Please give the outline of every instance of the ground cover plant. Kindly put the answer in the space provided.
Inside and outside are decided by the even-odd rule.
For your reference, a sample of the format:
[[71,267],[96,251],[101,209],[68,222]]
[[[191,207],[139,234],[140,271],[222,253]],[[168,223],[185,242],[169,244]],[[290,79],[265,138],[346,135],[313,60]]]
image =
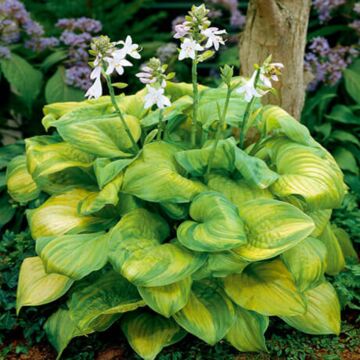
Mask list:
[[[223,83],[217,88],[205,87],[197,83],[197,65],[213,56],[223,42],[224,31],[211,26],[205,6],[193,7],[183,24],[176,26],[175,38],[180,39],[179,60],[191,59],[192,84],[170,82],[174,75],[155,57],[136,75],[146,88],[132,95],[114,95],[127,84],[112,81],[111,76],[115,71],[120,75],[140,57],[139,46],[128,36],[124,41],[112,42],[105,35],[92,42],[93,69],[90,77],[94,82],[87,92],[88,100],[81,102],[57,103],[46,106],[43,126],[53,134],[26,139],[26,154],[14,158],[7,167],[6,182],[10,196],[22,205],[43,195],[47,200],[37,208],[27,210],[27,216],[37,255],[24,260],[20,272],[17,299],[17,312],[23,307],[46,304],[63,297],[64,302],[45,324],[45,331],[60,356],[72,338],[105,330],[115,323],[119,324],[131,346],[143,359],[154,359],[162,348],[181,340],[187,332],[212,345],[224,339],[240,351],[266,351],[265,334],[271,316],[277,316],[294,328],[309,334],[338,334],[340,330],[340,305],[335,291],[324,275],[337,275],[345,266],[345,257],[353,252],[350,239],[329,223],[332,209],[340,206],[346,191],[342,173],[332,156],[310,136],[309,131],[278,106],[261,106],[258,99],[272,88],[272,81],[277,81],[283,66],[268,59],[258,66],[249,80],[234,77],[232,67],[226,66],[221,69]],[[101,96],[105,84],[111,96]]]

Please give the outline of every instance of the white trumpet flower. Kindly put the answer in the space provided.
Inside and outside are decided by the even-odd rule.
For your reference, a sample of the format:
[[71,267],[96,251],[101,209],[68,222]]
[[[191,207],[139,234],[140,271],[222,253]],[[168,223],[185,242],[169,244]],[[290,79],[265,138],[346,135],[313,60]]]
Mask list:
[[194,60],[196,56],[196,51],[201,51],[205,49],[198,43],[196,41],[192,39],[186,38],[181,45],[181,49],[179,55],[179,60],[182,60],[186,58],[190,58]]
[[95,80],[93,84],[88,90],[84,96],[90,99],[94,98],[95,99],[99,98],[102,94],[102,89],[101,78],[99,75]]
[[207,41],[205,45],[205,48],[209,48],[213,46],[216,51],[220,50],[219,49],[220,44],[224,46],[225,42],[221,35],[226,34],[226,30],[220,30],[216,27],[210,27],[206,29],[201,31],[201,34],[205,36],[207,39]]
[[164,94],[164,89],[162,88],[156,88],[149,85],[146,86],[147,90],[147,93],[144,98],[145,102],[144,108],[147,109],[151,108],[154,104],[155,105],[160,109],[164,109],[163,108],[171,105],[170,99],[166,96]]
[[256,89],[255,86],[255,80],[257,72],[258,71],[255,71],[250,79],[242,86],[237,89],[236,92],[240,94],[244,94],[244,97],[246,102],[250,102],[253,97],[261,97],[267,93],[267,91],[264,91],[260,89]]

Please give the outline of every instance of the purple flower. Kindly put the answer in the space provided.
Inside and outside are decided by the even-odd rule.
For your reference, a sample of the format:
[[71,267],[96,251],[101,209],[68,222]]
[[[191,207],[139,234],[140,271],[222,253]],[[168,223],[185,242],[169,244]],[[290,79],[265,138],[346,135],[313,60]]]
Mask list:
[[346,0],[313,0],[313,5],[316,10],[317,11],[320,22],[325,22],[331,19],[331,14],[333,10],[346,3]]
[[2,58],[9,59],[11,55],[10,51],[7,47],[3,46],[0,46],[0,58]]
[[101,31],[102,30],[102,26],[101,22],[98,21],[90,18],[82,17],[77,19],[73,18],[65,19],[59,19],[55,26],[61,29],[66,30],[73,32],[85,32],[93,34],[95,34]]
[[59,45],[59,41],[57,38],[53,37],[35,37],[25,41],[25,47],[35,52],[41,52],[47,49],[52,48],[53,48]]
[[91,70],[89,66],[87,64],[85,65],[76,65],[71,67],[66,70],[65,75],[65,80],[68,85],[73,86],[79,88],[83,90],[87,90],[92,84],[90,77]]
[[89,33],[85,33],[77,34],[71,31],[67,30],[66,30],[61,34],[60,39],[65,45],[75,47],[88,47],[90,42],[91,42],[92,37]]

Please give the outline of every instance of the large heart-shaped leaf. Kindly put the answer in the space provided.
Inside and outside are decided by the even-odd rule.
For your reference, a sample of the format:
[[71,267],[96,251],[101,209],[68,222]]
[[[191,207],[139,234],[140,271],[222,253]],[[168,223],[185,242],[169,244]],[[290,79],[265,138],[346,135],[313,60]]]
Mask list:
[[186,334],[172,319],[167,319],[157,314],[143,311],[137,311],[125,315],[121,321],[121,327],[130,345],[138,355],[142,357],[145,360],[151,360],[155,359],[157,355],[165,347],[173,344],[181,340]]
[[327,263],[326,269],[326,273],[330,275],[335,275],[344,269],[345,265],[345,261],[343,253],[340,245],[337,238],[334,233],[329,223],[328,223],[323,232],[319,237],[325,246],[327,250],[326,265]]
[[246,202],[240,206],[239,211],[240,217],[243,219],[248,230],[247,234],[248,244],[232,250],[237,254],[249,261],[257,261],[274,257],[289,249],[311,234],[314,229],[314,224],[311,218],[306,215],[294,206],[280,201],[269,199],[259,199]]
[[216,192],[203,192],[195,197],[190,206],[190,217],[196,221],[189,220],[181,223],[177,231],[177,235],[180,242],[189,249],[197,251],[215,251],[228,250],[239,246],[246,243],[246,237],[243,220],[239,217],[237,208],[221,194]]
[[310,334],[319,335],[334,334],[339,335],[341,323],[340,320],[340,304],[335,290],[331,284],[326,281],[317,287],[309,290],[304,293],[307,304],[307,310],[305,314],[296,316],[286,317],[281,317],[286,323],[300,331]]
[[177,323],[190,333],[196,336],[209,344],[213,345],[224,337],[234,322],[235,311],[232,303],[218,284],[209,280],[194,281],[188,304],[173,316]]
[[[132,146],[131,142],[121,121],[117,115],[104,115],[106,116],[76,121],[76,119],[62,119],[58,120],[53,124],[56,128],[63,139],[75,147],[88,153],[103,157],[129,157],[133,156],[130,150]],[[128,127],[135,141],[139,140],[141,131],[139,121],[136,117],[129,115],[124,115]]]
[[170,317],[185,306],[189,299],[191,289],[192,281],[190,277],[189,277],[174,283],[166,286],[156,287],[138,287],[138,291],[148,306],[155,311],[162,315],[166,317]]
[[264,334],[268,327],[269,323],[269,318],[255,312],[244,309],[236,305],[235,310],[235,321],[229,331],[226,335],[225,339],[238,350],[242,352],[261,351],[267,351]]
[[250,265],[240,274],[230,275],[224,279],[224,288],[228,296],[237,304],[246,309],[255,311],[261,314],[269,316],[293,316],[303,314],[306,308],[306,304],[297,289],[292,276],[280,259],[276,259],[268,262],[256,263]]
[[59,298],[66,293],[73,283],[73,280],[66,276],[58,274],[47,274],[41,259],[38,257],[29,257],[24,260],[21,266],[19,276],[17,292],[16,306],[17,314],[23,306],[35,306],[49,303]]
[[27,217],[31,232],[32,237],[35,239],[42,237],[62,235],[71,231],[71,233],[77,233],[87,231],[101,231],[108,227],[112,220],[93,216],[83,216],[79,215],[77,209],[80,202],[90,194],[88,191],[80,189],[75,189],[60,195],[52,196],[38,208],[31,210],[27,210]]
[[117,273],[113,271],[110,271],[105,274],[95,274],[94,278],[84,282],[83,286],[80,284],[72,293],[68,304],[71,317],[80,331],[84,332],[88,332],[92,330],[98,330],[99,327],[108,326],[119,318],[122,313],[134,310],[145,305],[145,303],[141,298],[135,286],[134,286]]
[[327,251],[325,245],[320,240],[309,237],[294,247],[288,250],[281,255],[282,259],[287,267],[294,277],[298,289],[302,292],[320,285],[318,284],[323,281],[326,264]]
[[239,179],[235,180],[224,175],[214,173],[209,176],[208,184],[207,184],[210,189],[217,191],[223,194],[227,198],[235,205],[240,208],[243,203],[250,200],[265,198],[265,199],[269,199],[273,198],[271,192],[267,189],[261,189],[254,185],[250,185],[243,179]]
[[87,275],[91,272],[98,270],[105,266],[108,254],[107,235],[103,232],[98,233],[69,235],[64,235],[56,237],[43,237],[38,239],[36,243],[36,251],[42,260],[47,273],[56,273],[65,275],[75,280],[79,280]]
[[294,196],[301,196],[310,210],[316,210],[340,207],[345,191],[345,186],[343,180],[343,174],[333,159],[330,154],[288,141],[288,140],[281,139],[273,143],[272,149],[273,159],[277,172],[282,176],[271,186],[271,190],[277,197],[284,198]]
[[156,142],[145,145],[140,156],[126,169],[122,191],[133,195],[148,201],[181,203],[188,202],[197,194],[207,189],[202,183],[193,181],[184,177],[185,173],[176,162],[174,158],[175,153],[180,150],[178,147],[164,142]]
[[23,203],[36,199],[40,195],[40,190],[27,170],[26,159],[24,155],[19,155],[11,160],[7,168],[6,175],[6,183],[8,192],[13,199],[18,202]]
[[79,187],[91,190],[96,190],[96,180],[91,167],[94,157],[91,155],[77,149],[69,143],[64,142],[57,136],[37,136],[26,140],[26,147],[27,165],[30,173],[39,187],[44,191],[50,194],[60,194],[71,189]]
[[311,237],[315,237],[316,238],[323,233],[323,232],[331,217],[332,211],[331,209],[328,209],[324,210],[320,210],[309,212],[306,214],[314,221],[315,227],[314,231],[310,234]]

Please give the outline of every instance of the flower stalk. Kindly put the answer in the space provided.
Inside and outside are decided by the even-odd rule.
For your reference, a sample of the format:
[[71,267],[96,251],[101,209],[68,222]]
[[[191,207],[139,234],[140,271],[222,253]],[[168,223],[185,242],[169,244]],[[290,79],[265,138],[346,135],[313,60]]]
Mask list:
[[197,65],[196,56],[195,58],[192,62],[192,76],[193,96],[193,112],[191,128],[191,143],[192,147],[195,147],[196,145],[197,122],[198,106],[199,101],[197,75]]
[[163,120],[163,109],[160,109],[159,116],[158,131],[157,136],[157,140],[161,140],[162,133],[164,132],[165,128],[165,124]]

